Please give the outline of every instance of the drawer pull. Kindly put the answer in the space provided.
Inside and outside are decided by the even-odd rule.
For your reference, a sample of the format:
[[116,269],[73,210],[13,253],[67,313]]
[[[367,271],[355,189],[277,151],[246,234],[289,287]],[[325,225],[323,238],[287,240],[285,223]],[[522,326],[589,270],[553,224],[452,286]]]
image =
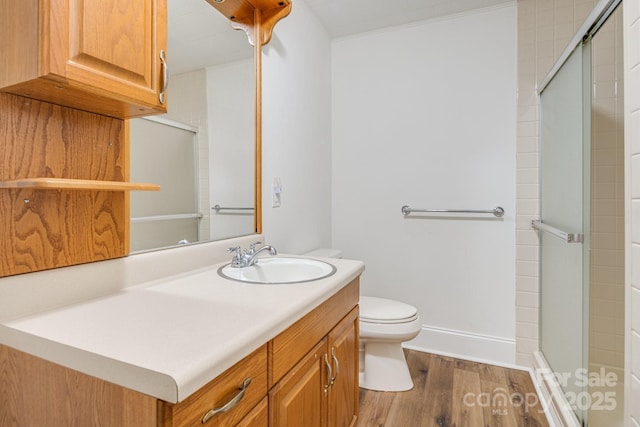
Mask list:
[[217,414],[227,412],[235,407],[243,398],[245,394],[247,388],[251,382],[251,378],[247,377],[243,382],[241,387],[239,387],[239,391],[237,395],[232,399],[221,407],[212,409],[207,412],[202,419],[202,424],[206,423]]
[[168,87],[169,81],[169,74],[168,65],[166,59],[166,54],[164,50],[161,50],[159,56],[161,64],[162,74],[162,87],[159,96],[159,100],[161,104],[165,104],[166,92]]
[[331,352],[333,361],[335,365],[335,376],[332,376],[331,379],[331,385],[333,385],[339,374],[339,363],[337,358],[335,354],[335,349],[336,348],[332,347]]

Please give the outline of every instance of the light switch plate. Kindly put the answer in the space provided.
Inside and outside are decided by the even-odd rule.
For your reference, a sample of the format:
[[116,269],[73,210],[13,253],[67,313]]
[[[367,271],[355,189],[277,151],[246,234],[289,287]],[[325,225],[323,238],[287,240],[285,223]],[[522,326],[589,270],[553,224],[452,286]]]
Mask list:
[[281,205],[281,197],[282,187],[280,178],[274,178],[273,180],[272,191],[272,206],[273,208],[280,207]]

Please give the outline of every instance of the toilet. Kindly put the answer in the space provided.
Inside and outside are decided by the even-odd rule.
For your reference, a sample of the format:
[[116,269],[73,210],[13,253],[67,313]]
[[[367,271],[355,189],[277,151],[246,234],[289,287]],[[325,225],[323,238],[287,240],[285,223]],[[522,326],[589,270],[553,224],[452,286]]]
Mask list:
[[[421,329],[421,322],[416,308],[408,304],[389,299],[367,296],[360,296],[359,341],[360,339],[359,382],[360,387],[371,390],[396,392],[409,390],[413,388],[413,384],[401,344],[416,337]],[[318,249],[304,254],[311,257],[341,258],[341,251],[334,249]]]

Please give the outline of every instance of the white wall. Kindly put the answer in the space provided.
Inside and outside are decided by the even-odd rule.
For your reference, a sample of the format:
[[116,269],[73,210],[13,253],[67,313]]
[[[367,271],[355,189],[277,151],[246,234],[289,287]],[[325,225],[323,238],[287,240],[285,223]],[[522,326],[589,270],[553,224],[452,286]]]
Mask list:
[[[303,1],[295,1],[291,14],[277,25],[271,42],[263,50],[263,229],[266,240],[281,252],[299,253],[330,244],[331,228],[331,101],[330,40],[324,29]],[[271,200],[272,184],[275,177],[279,177],[282,183],[281,206],[272,209]]]
[[[365,260],[366,268],[362,283],[362,293],[402,300],[417,305],[424,326],[421,334],[411,345],[428,350],[509,363],[515,363],[515,204],[516,8],[514,4],[338,40],[333,43],[332,66],[333,74],[333,246],[343,250],[345,257]],[[416,208],[491,209],[500,204],[507,212],[503,220],[493,220],[488,217],[441,218],[412,215],[404,219],[400,209],[404,203]]]

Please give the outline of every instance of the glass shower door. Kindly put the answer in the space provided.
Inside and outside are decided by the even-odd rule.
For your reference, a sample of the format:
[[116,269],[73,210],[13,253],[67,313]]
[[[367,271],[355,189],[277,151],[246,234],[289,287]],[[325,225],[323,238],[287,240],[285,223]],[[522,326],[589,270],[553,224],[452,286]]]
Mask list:
[[[585,277],[583,246],[581,242],[584,231],[585,194],[589,192],[585,185],[585,142],[588,138],[588,119],[584,113],[585,97],[585,81],[590,81],[590,74],[583,67],[583,56],[589,53],[579,45],[541,94],[540,198],[540,219],[542,223],[540,234],[540,341],[541,350],[569,400],[575,404],[583,389],[580,379],[581,371],[587,365],[584,334],[586,329]],[[573,409],[580,421],[585,419],[584,408],[576,404]]]

